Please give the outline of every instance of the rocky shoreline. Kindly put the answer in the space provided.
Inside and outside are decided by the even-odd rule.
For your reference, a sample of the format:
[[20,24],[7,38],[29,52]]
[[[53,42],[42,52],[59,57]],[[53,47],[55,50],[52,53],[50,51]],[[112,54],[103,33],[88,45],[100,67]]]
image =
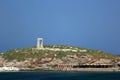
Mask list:
[[115,56],[101,51],[99,50],[93,50],[76,47],[66,46],[45,46],[45,48],[39,49],[39,50],[35,48],[27,48],[11,50],[4,53],[0,55],[0,69],[1,73],[3,71],[119,71],[120,65],[120,58],[119,56]]
[[73,69],[75,68],[67,69],[60,69],[56,68],[52,69],[48,69],[34,68],[20,68],[22,69],[15,67],[0,67],[0,72],[27,72],[31,71],[32,72],[36,72],[47,71],[45,72],[50,71],[51,71],[55,72],[53,71],[58,72],[63,72],[61,71],[70,72],[109,72],[118,71],[116,72],[120,71],[120,68],[77,68]]

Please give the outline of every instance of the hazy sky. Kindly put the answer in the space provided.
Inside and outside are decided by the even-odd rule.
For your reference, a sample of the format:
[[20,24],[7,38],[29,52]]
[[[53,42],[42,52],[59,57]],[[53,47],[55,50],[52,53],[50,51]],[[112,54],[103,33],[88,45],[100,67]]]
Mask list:
[[60,44],[78,46],[86,48],[94,49],[98,49],[107,52],[114,54],[120,54],[120,0],[0,0],[0,52],[5,51],[11,49],[28,47],[36,45],[36,41],[37,37],[43,37],[44,39],[44,43],[47,44]]

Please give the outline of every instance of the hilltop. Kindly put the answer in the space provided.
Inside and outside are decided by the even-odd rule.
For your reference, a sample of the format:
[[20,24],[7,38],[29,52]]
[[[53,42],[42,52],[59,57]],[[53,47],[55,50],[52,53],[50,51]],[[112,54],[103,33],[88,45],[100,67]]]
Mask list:
[[3,54],[0,55],[1,56],[0,59],[1,60],[0,65],[3,66],[13,66],[18,67],[22,69],[25,68],[23,69],[31,68],[29,69],[34,68],[41,68],[39,69],[43,68],[43,69],[47,68],[52,69],[50,68],[55,68],[60,64],[70,64],[74,65],[85,64],[89,65],[94,64],[92,65],[103,64],[109,64],[114,65],[115,61],[119,62],[120,61],[120,57],[118,56],[113,55],[99,50],[95,50],[84,48],[71,46],[57,45],[44,45],[44,48],[40,49],[36,49],[35,45],[34,47],[33,47],[18,49],[11,50],[7,51]]
[[47,58],[52,57],[61,58],[66,56],[69,55],[85,56],[86,55],[93,56],[93,57],[98,59],[102,58],[109,59],[116,59],[120,58],[118,56],[107,53],[100,50],[95,50],[84,48],[76,47],[72,46],[56,45],[44,45],[45,48],[43,49],[37,50],[36,47],[23,48],[19,49],[10,50],[6,52],[2,55],[5,60],[10,61],[12,60],[23,61],[27,58],[34,58],[41,59],[47,57]]

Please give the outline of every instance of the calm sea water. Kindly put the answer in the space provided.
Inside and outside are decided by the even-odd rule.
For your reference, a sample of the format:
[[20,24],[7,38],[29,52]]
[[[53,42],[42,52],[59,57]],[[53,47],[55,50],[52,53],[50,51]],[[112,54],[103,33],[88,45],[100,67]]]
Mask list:
[[1,72],[0,75],[0,80],[120,80],[120,72]]

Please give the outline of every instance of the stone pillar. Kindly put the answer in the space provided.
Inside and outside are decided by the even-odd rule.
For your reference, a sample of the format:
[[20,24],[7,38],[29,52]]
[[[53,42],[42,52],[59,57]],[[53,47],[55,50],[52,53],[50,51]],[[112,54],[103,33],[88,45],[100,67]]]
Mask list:
[[37,38],[37,49],[42,49],[43,47],[43,38]]

